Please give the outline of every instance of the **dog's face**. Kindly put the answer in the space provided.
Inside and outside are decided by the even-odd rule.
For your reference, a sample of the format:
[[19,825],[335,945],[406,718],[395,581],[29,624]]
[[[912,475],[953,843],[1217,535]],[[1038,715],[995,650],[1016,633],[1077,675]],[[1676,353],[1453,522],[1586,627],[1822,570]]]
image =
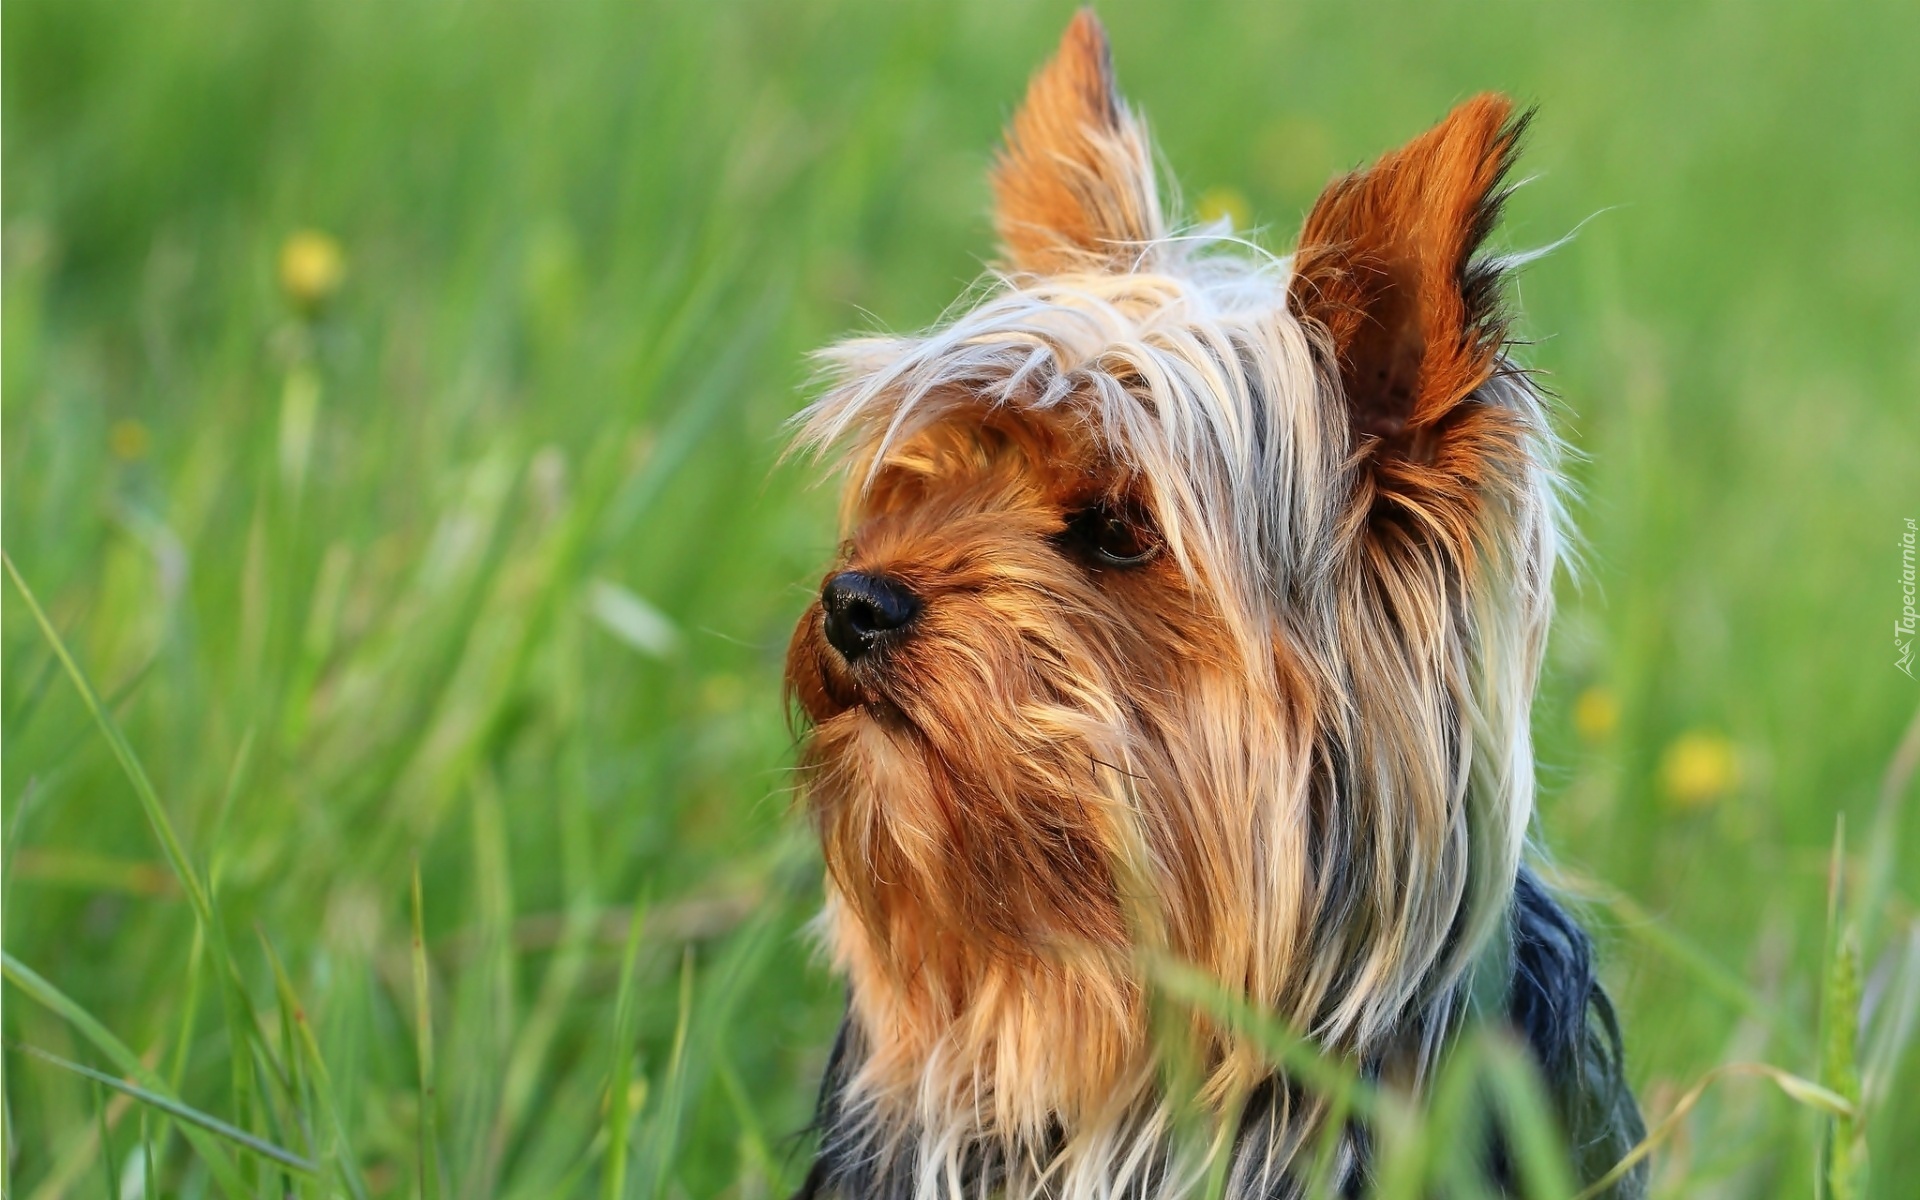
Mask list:
[[1159,771],[1167,743],[1186,726],[1187,676],[1224,660],[1220,623],[1208,596],[1166,550],[1147,484],[1090,431],[980,406],[902,438],[878,460],[857,501],[845,550],[794,637],[788,677],[811,724],[809,792],[822,819],[837,888],[877,928],[908,913],[919,928],[885,945],[924,953],[923,936],[948,937],[1004,955],[1038,955],[1079,947],[1120,947],[1129,936],[1115,872],[1131,837],[1103,776]]
[[[974,310],[924,337],[857,339],[828,352],[835,385],[804,417],[803,443],[846,455],[845,543],[792,638],[787,683],[806,721],[803,783],[831,874],[826,932],[870,1047],[855,1087],[929,1125],[959,1118],[1013,1135],[1123,1107],[1148,1083],[1142,945],[1189,959],[1331,1042],[1375,1055],[1406,1034],[1401,1017],[1456,985],[1510,884],[1532,796],[1525,726],[1555,550],[1550,435],[1526,381],[1503,367],[1493,268],[1472,257],[1492,221],[1518,131],[1505,101],[1483,96],[1372,169],[1335,182],[1312,212],[1292,261],[1233,259],[1223,238],[1168,238],[1143,131],[1114,93],[1099,26],[1083,13],[1015,119],[994,177],[1006,273]],[[1251,1058],[1220,1034],[1207,1047],[1220,1092],[1252,1081]]]

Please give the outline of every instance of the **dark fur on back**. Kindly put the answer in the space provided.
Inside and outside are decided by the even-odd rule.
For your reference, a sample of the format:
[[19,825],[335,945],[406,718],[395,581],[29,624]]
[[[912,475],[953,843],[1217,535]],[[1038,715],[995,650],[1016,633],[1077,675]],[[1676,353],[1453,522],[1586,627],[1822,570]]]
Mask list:
[[[1595,975],[1591,939],[1530,869],[1520,870],[1510,908],[1505,1019],[1530,1052],[1548,1088],[1559,1127],[1566,1136],[1576,1180],[1585,1185],[1605,1175],[1644,1135],[1644,1124],[1625,1075],[1621,1035],[1611,1002]],[[861,1060],[860,1032],[849,1019],[842,1024],[822,1083],[814,1125],[820,1140],[817,1156],[794,1200],[911,1200],[917,1165],[910,1149],[884,1159],[873,1151],[872,1132],[843,1103],[851,1066]],[[1256,1091],[1240,1124],[1243,1141],[1276,1122],[1297,1094],[1276,1076]],[[1347,1142],[1354,1161],[1341,1195],[1364,1196],[1368,1155],[1365,1131],[1355,1128]],[[1001,1167],[985,1149],[969,1151],[963,1178],[969,1194],[1000,1177]],[[1497,1140],[1490,1155],[1490,1174],[1503,1189],[1517,1190],[1507,1148]],[[1647,1192],[1644,1165],[1606,1193],[1615,1200],[1636,1200]],[[1288,1200],[1298,1194],[1300,1180],[1287,1177],[1259,1200]]]
[[[1625,1078],[1622,1039],[1612,1003],[1594,975],[1591,939],[1531,870],[1521,869],[1511,905],[1512,971],[1508,987],[1507,1018],[1523,1036],[1549,1086],[1570,1151],[1576,1177],[1585,1184],[1602,1176],[1643,1138],[1645,1130],[1637,1104]],[[1622,1200],[1644,1195],[1646,1174],[1643,1168],[1622,1181],[1609,1194]]]

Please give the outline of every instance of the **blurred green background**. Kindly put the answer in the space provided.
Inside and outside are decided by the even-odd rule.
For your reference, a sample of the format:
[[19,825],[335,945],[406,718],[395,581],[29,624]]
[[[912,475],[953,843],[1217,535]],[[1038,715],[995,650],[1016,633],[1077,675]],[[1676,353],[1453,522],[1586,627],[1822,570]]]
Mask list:
[[[1071,13],[1067,3],[940,4],[9,0],[4,13],[4,542],[11,559],[115,717],[217,912],[208,940],[120,764],[13,586],[4,602],[4,1087],[8,1195],[139,1195],[151,1152],[160,1194],[219,1194],[221,1180],[160,1116],[20,1047],[126,1074],[99,1039],[46,1003],[57,987],[190,1104],[306,1154],[345,1148],[371,1195],[416,1194],[421,1145],[438,1146],[428,1194],[765,1196],[793,1186],[807,1161],[803,1129],[841,1001],[805,938],[820,869],[791,797],[778,668],[789,628],[833,547],[832,494],[806,465],[778,464],[782,423],[806,395],[806,352],[847,329],[932,323],[991,252],[984,171],[1000,124]],[[1920,1170],[1920,1065],[1897,1037],[1920,1004],[1920,834],[1896,754],[1920,693],[1893,665],[1903,522],[1920,511],[1920,6],[1913,5],[1401,3],[1103,4],[1120,73],[1195,209],[1250,218],[1282,252],[1319,186],[1491,87],[1541,106],[1502,247],[1577,237],[1520,278],[1526,354],[1565,402],[1586,562],[1567,587],[1538,715],[1544,833],[1563,872],[1585,889],[1624,1016],[1632,1075],[1656,1115],[1716,1063],[1760,1059],[1815,1077],[1836,1030],[1826,899],[1837,816],[1846,815],[1874,1195],[1903,1196]],[[1711,1089],[1658,1158],[1664,1196],[1809,1196],[1825,1124],[1755,1079]],[[423,1091],[417,996],[425,991],[437,1054]],[[236,1151],[249,1189],[290,1185]],[[416,861],[425,945],[412,950]]]

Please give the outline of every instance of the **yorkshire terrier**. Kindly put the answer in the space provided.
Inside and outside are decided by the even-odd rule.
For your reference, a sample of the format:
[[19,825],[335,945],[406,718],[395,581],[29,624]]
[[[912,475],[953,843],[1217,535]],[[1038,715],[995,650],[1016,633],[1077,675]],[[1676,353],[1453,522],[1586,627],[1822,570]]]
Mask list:
[[[1529,718],[1564,532],[1557,444],[1540,390],[1508,357],[1500,258],[1483,254],[1526,121],[1504,97],[1476,96],[1404,147],[1330,185],[1311,209],[1291,259],[1264,257],[1219,227],[1175,233],[1163,209],[1144,125],[1115,93],[1104,30],[1082,10],[1014,116],[992,174],[1002,258],[979,304],[923,336],[855,338],[828,350],[825,392],[799,418],[798,446],[845,457],[844,546],[790,643],[786,682],[803,718],[802,781],[829,873],[820,930],[850,998],[816,1113],[821,1145],[801,1197],[1171,1197],[1196,1186],[1173,1152],[1176,1118],[1157,1037],[1151,951],[1191,965],[1368,1075],[1416,1093],[1466,1022],[1504,1022],[1537,1063],[1582,1179],[1595,1180],[1641,1137],[1614,1016],[1593,972],[1589,940],[1522,862],[1534,800]],[[1326,1106],[1277,1073],[1247,1036],[1198,1022],[1199,1102],[1229,1116],[1227,1195],[1244,1199],[1300,1195],[1317,1146],[1334,1144],[1335,1195],[1363,1194],[1370,1174],[1366,1131],[1319,1133]],[[1511,1184],[1507,1152],[1489,1135],[1488,1178]]]

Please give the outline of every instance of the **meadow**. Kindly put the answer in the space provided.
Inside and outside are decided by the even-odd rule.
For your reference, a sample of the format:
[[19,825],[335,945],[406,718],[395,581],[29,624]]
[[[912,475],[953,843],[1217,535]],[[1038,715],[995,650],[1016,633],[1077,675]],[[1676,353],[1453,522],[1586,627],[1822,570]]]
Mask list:
[[[781,461],[782,424],[807,395],[807,351],[850,329],[930,324],[991,252],[984,173],[1001,123],[1072,11],[1065,3],[614,3],[10,0],[4,12],[0,385],[5,547],[0,835],[5,1196],[774,1196],[805,1173],[807,1115],[842,1002],[806,935],[822,871],[789,785],[791,741],[778,678],[787,635],[835,545],[833,493],[806,462]],[[1910,1196],[1920,1169],[1919,685],[1894,667],[1903,533],[1920,512],[1920,6],[1757,4],[1164,4],[1103,2],[1123,86],[1147,114],[1194,213],[1232,216],[1282,253],[1319,187],[1490,87],[1540,106],[1501,247],[1568,242],[1525,270],[1516,289],[1529,361],[1561,397],[1584,550],[1567,579],[1537,716],[1543,842],[1597,932],[1650,1121],[1727,1063],[1769,1063],[1828,1092],[1723,1070],[1671,1128],[1653,1161],[1661,1197]]]

